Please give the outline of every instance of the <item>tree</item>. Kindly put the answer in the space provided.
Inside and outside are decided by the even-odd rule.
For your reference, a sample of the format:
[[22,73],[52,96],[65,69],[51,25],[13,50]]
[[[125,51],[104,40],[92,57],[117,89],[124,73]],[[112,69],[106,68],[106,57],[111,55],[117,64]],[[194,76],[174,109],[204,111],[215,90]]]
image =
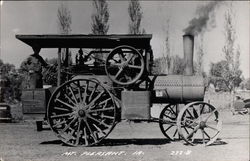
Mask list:
[[250,90],[250,79],[249,77],[246,81],[245,86],[246,89],[249,90]]
[[170,42],[170,32],[169,34],[170,26],[170,20],[168,17],[166,21],[166,26],[164,28],[166,36],[165,41],[165,48],[166,50],[164,55],[163,53],[163,60],[164,60],[161,65],[163,70],[162,72],[170,74],[173,74],[173,70],[174,66],[173,61],[173,57],[171,57]]
[[[62,3],[61,4],[58,9],[57,12],[58,22],[57,20],[58,26],[58,32],[61,34],[66,35],[70,33],[71,31],[71,26],[72,20],[70,11],[67,6],[66,4]],[[62,60],[65,64],[66,66],[71,63],[72,63],[71,55],[70,51],[68,51],[66,50],[68,49],[62,49],[61,54],[62,52]],[[67,55],[66,57],[66,53],[68,52],[68,57]]]
[[[173,63],[171,74],[175,74],[180,75],[184,73],[185,63],[184,64],[184,59],[179,57],[178,55],[174,56],[171,56],[171,63]],[[165,65],[161,65],[163,64],[166,64],[166,62],[164,58],[162,57],[158,58],[157,57],[154,61],[154,65],[153,72],[155,74],[167,74],[163,72],[166,70],[165,69]]]
[[109,27],[108,21],[109,19],[109,15],[108,4],[106,0],[93,0],[93,13],[91,19],[92,17],[92,33],[96,35],[106,35],[108,33]]
[[242,72],[239,68],[240,64],[239,59],[240,55],[240,51],[239,44],[237,48],[235,47],[236,33],[233,17],[234,11],[232,10],[232,6],[230,6],[224,16],[225,20],[225,26],[224,24],[225,33],[224,31],[225,39],[225,44],[222,50],[225,55],[225,62],[224,67],[222,71],[222,77],[225,84],[229,91],[231,92],[235,90],[235,87],[238,87],[241,80],[240,75],[241,77]]
[[171,66],[173,66],[172,69],[172,74],[183,74],[184,72],[185,65],[184,60],[185,59],[181,58],[177,55],[175,57],[174,55],[171,59],[173,65]]
[[240,49],[238,44],[237,48],[235,47],[236,35],[236,31],[234,21],[234,11],[232,10],[232,6],[230,5],[224,16],[225,24],[224,22],[224,27],[225,45],[224,45],[222,50],[225,56],[225,59],[217,63],[213,64],[211,64],[210,73],[210,83],[214,84],[214,86],[220,90],[232,92],[236,89],[234,88],[239,86],[242,81],[242,80],[241,76],[242,72],[239,68],[240,64],[239,60],[240,54]]
[[[210,74],[210,79],[209,83],[213,84],[215,88],[219,91],[229,91],[233,90],[228,87],[228,81],[226,76],[227,76],[228,71],[227,67],[228,65],[226,60],[223,60],[216,63],[211,63],[210,67],[209,76]],[[237,71],[239,72],[237,76],[234,79],[233,83],[235,87],[238,87],[240,84],[242,80],[240,76],[242,72],[241,71]]]
[[198,36],[200,36],[199,39],[199,43],[196,44],[198,44],[197,49],[197,53],[196,51],[197,57],[196,61],[197,63],[197,67],[196,65],[197,69],[195,70],[197,70],[196,74],[199,75],[203,75],[204,72],[203,65],[204,49],[203,51],[203,35],[202,33]]
[[[45,61],[45,62],[49,64],[53,64],[53,66],[52,66],[48,69],[44,69],[42,73],[43,74],[43,78],[44,82],[45,83],[49,85],[56,86],[57,84],[57,77],[58,65],[57,58],[54,58],[50,59],[46,58]],[[63,77],[62,78],[63,80]]]
[[67,7],[64,3],[61,3],[61,4],[58,9],[57,13],[58,21],[59,33],[62,34],[69,34],[71,31],[71,26],[72,20],[70,12]]
[[[105,35],[108,33],[109,27],[108,21],[109,19],[109,15],[108,4],[106,0],[93,0],[93,12],[91,17],[92,19],[91,30],[92,28],[92,33],[96,35]],[[103,63],[97,60],[104,60],[104,56],[102,52],[101,54],[102,49],[96,49],[101,51],[99,52],[101,53],[95,53],[95,58],[96,56],[95,62],[98,63]]]
[[223,73],[223,69],[226,64],[226,61],[224,60],[221,61],[216,63],[212,63],[210,64],[210,68],[209,75],[210,75],[209,79],[209,83],[213,84],[216,90],[221,91],[227,91],[225,87],[225,86],[222,75]]
[[6,83],[4,94],[4,100],[8,102],[15,102],[16,100],[20,101],[21,99],[21,86],[23,78],[21,74],[16,70],[14,65],[13,64],[5,63],[0,59],[0,66],[1,72],[0,74],[5,78],[7,82]]
[[142,16],[143,14],[141,6],[139,0],[130,0],[128,9],[129,17],[130,17],[129,22],[129,34],[144,34],[146,33],[144,27],[142,30],[141,27],[141,21],[143,16]]
[[174,62],[173,64],[174,58],[175,57],[171,56],[170,39],[170,31],[169,33],[170,27],[170,19],[168,18],[167,17],[166,22],[163,27],[163,30],[165,34],[165,49],[163,53],[162,52],[162,57],[158,58],[160,59],[155,59],[155,64],[157,64],[157,66],[155,70],[157,70],[157,73],[166,74],[173,74]]
[[159,58],[154,59],[154,64],[152,69],[152,73],[157,74],[155,75],[166,74],[165,72],[164,74],[164,69],[165,71],[164,67],[166,63],[163,57],[159,57]]

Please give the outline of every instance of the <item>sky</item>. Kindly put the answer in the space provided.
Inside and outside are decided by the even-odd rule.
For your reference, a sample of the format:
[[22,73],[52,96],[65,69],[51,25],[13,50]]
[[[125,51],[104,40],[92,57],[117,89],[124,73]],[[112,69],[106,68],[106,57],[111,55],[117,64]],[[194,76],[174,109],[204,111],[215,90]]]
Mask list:
[[[13,64],[18,68],[21,62],[32,53],[32,48],[15,38],[16,34],[58,34],[57,15],[57,10],[62,2],[58,1],[1,1],[1,12],[0,57],[4,62]],[[162,56],[165,50],[165,38],[166,20],[169,19],[170,47],[172,55],[178,55],[183,57],[183,48],[182,39],[183,31],[194,17],[197,17],[196,10],[199,6],[208,4],[208,1],[141,1],[143,15],[142,26],[148,34],[154,34],[151,43],[155,58]],[[228,7],[227,3],[223,3],[214,10],[214,16],[215,20],[214,25],[204,32],[203,46],[205,54],[203,59],[204,63],[204,70],[208,72],[211,62],[218,62],[224,58],[222,49],[225,42],[224,31],[224,16],[225,12]],[[245,78],[249,78],[249,39],[250,35],[249,30],[249,21],[250,17],[248,1],[238,1],[233,3],[233,9],[235,13],[234,17],[237,37],[235,45],[239,45],[241,51],[240,62],[240,67]],[[91,33],[91,23],[92,5],[91,1],[64,1],[71,13],[72,19],[71,34],[87,34]],[[108,5],[110,13],[109,23],[110,27],[108,34],[128,34],[128,1],[108,1]],[[41,55],[45,58],[52,58],[56,57],[56,50],[52,49],[41,49]],[[199,41],[198,37],[195,37],[195,46]],[[197,57],[194,51],[194,59]]]

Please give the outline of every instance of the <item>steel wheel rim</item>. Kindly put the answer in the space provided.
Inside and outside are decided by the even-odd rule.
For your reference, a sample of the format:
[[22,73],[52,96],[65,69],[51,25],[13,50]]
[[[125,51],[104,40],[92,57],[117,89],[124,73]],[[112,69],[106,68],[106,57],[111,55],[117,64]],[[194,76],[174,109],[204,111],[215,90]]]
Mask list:
[[[180,112],[177,118],[177,121],[178,131],[180,135],[185,141],[187,143],[191,145],[202,144],[206,146],[213,144],[217,139],[221,130],[222,126],[222,122],[219,116],[219,113],[215,107],[205,102],[194,102],[186,105]],[[190,129],[186,135],[183,130],[182,126],[189,127],[190,127],[191,131]]]
[[[124,46],[126,45],[122,46],[119,46],[112,50],[109,54],[106,60],[105,66],[105,70],[109,78],[114,82],[121,85],[129,85],[134,83],[138,80],[139,80],[142,75],[144,71],[144,66],[145,66],[143,57],[142,56],[136,49],[130,46]],[[131,61],[135,56],[140,59],[140,64],[138,65],[133,65]],[[140,71],[135,73],[137,74],[132,78],[131,73],[131,71],[138,71],[138,70]],[[132,52],[133,54],[124,55],[124,53],[130,53]],[[129,51],[125,52],[126,49],[131,51]],[[127,58],[125,57],[128,56]],[[112,70],[113,67],[113,72]],[[124,81],[125,79],[125,83]]]
[[48,121],[51,128],[58,138],[68,145],[75,146],[81,145],[84,146],[89,146],[94,145],[98,143],[106,137],[112,130],[115,125],[116,107],[113,100],[111,93],[100,84],[97,81],[85,79],[76,79],[65,83],[56,90],[51,97],[48,105],[47,114]]

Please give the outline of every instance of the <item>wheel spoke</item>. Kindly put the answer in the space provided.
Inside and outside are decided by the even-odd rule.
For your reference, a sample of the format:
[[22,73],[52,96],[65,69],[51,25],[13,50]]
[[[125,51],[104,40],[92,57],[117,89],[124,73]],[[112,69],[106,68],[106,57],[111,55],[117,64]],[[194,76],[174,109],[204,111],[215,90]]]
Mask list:
[[71,86],[69,86],[69,89],[76,103],[78,103],[78,102],[74,93]]
[[[176,117],[177,116],[177,112],[175,112],[172,108],[168,108],[170,109],[171,112],[172,110],[172,115],[173,113]],[[176,107],[176,111],[177,109],[177,107],[176,106],[178,105],[173,106]]]
[[89,116],[87,117],[99,123],[100,124],[104,125],[104,126],[108,127],[110,126],[96,119],[91,116]]
[[123,69],[124,68],[120,68],[116,75],[115,74],[115,78],[116,80],[121,73],[122,73]]
[[206,127],[218,132],[219,132],[219,130],[211,126],[207,125],[206,126]]
[[176,135],[178,130],[176,128],[174,135],[173,133],[173,137],[175,137],[175,135]]
[[166,129],[164,130],[165,132],[169,130],[170,128],[174,126],[175,125],[171,125]]
[[102,115],[102,118],[114,119],[114,117],[112,116]]
[[52,127],[54,127],[54,128],[60,125],[62,125],[66,123],[65,119],[64,121],[59,122],[53,125]]
[[188,127],[192,128],[190,127],[195,126],[196,126],[200,123],[196,121],[199,121],[196,119],[190,119],[185,116],[184,120],[180,122],[183,124],[181,125],[185,125],[188,123],[186,122],[187,120],[189,124],[188,125]]
[[205,145],[205,136],[203,128],[202,130],[201,128],[202,136],[203,145]]
[[[100,97],[101,99],[101,97],[104,93],[106,91],[101,91],[103,92],[100,92],[98,96],[97,96],[92,100],[91,101],[88,105],[88,106],[92,106]],[[90,108],[91,109],[94,107]]]
[[[78,82],[75,82],[72,84],[76,85],[79,97],[79,99],[80,101],[78,102],[82,102],[82,94],[81,89],[83,89],[80,83],[80,81],[76,81]],[[84,85],[84,87],[85,87],[85,86]]]
[[125,61],[122,49],[120,49],[122,48],[118,49],[118,54],[120,58],[121,61],[124,62],[125,62]]
[[85,89],[84,87],[83,99],[83,103],[86,103],[87,93],[88,88],[89,86],[89,82],[87,82]]
[[80,128],[82,119],[80,118],[78,118],[78,124],[77,133],[76,146],[79,144],[79,140],[81,133],[80,132]]
[[115,66],[116,67],[121,67],[122,64],[120,63],[110,63],[109,66],[110,68]]
[[186,138],[190,138],[194,133],[196,133],[199,128],[199,126],[196,126],[194,130],[189,134],[188,135]]
[[72,124],[74,123],[77,118],[74,118],[64,129],[60,131],[62,133],[66,131],[71,125]]
[[202,104],[201,110],[200,111],[200,115],[202,115],[205,105],[206,104]]
[[57,101],[68,107],[70,107],[72,109],[76,108],[75,107],[63,101],[58,98],[54,101]]
[[204,134],[210,139],[210,137],[204,129],[203,130]]
[[196,133],[198,132],[196,131],[197,132],[193,132],[195,133],[191,135],[192,139],[192,144],[194,142]]
[[96,143],[97,141],[97,140],[95,136],[88,123],[86,120],[84,120],[86,125],[87,125],[87,127],[89,130],[92,136],[92,137]]
[[[87,138],[86,126],[85,128],[84,126],[84,135],[85,145],[87,146],[89,144]],[[85,122],[85,124],[86,124],[86,123]]]
[[185,126],[183,127],[187,134],[189,134],[189,133]]
[[82,95],[81,90],[80,86],[81,88],[80,83],[80,81],[77,81],[78,91],[80,102],[84,102],[83,101],[81,97]]
[[[198,114],[193,106],[193,112],[195,120],[196,119],[200,116],[198,115],[199,111]],[[198,109],[199,109],[199,108],[198,107]]]
[[70,112],[70,110],[65,108],[55,107],[54,108],[54,109],[63,111]]
[[164,115],[165,117],[171,119],[171,120],[175,118],[173,118],[165,114]]
[[[101,105],[104,104],[104,107],[106,107],[107,106],[108,101],[113,100],[110,98],[107,99],[99,103],[99,105]],[[105,104],[104,103],[105,103]]]
[[113,60],[117,63],[115,64],[119,64],[119,61],[118,61],[112,57],[111,60]]
[[195,121],[197,120],[188,119],[190,118],[185,118],[182,122],[181,120],[182,125],[188,124],[185,122],[188,121],[193,123],[189,123],[188,126],[190,126],[190,127],[194,125],[195,126],[199,124]]
[[74,114],[70,113],[66,113],[68,114],[62,114],[56,115],[52,115],[51,118],[56,118],[61,117],[72,116]]
[[192,115],[188,109],[186,110],[187,112],[191,117],[191,118],[195,119],[193,115]]
[[216,109],[214,110],[208,115],[204,121],[207,122],[210,117],[214,114],[215,111],[216,113]]
[[90,95],[88,99],[89,103],[92,99],[93,95],[95,92],[98,86],[98,84],[96,84]]
[[64,96],[68,99],[68,101],[74,105],[75,107],[77,102],[74,102],[65,92]]
[[108,135],[104,132],[98,127],[94,124],[92,125],[101,133],[105,136],[106,135]]
[[133,53],[131,55],[130,53],[130,57],[127,59],[126,63],[129,63],[135,55]]
[[128,65],[128,67],[136,69],[141,69],[142,67],[141,66],[133,65]]
[[[71,139],[75,139],[74,135],[73,137],[74,130],[73,130],[69,133],[64,134],[65,143],[66,142],[67,142]],[[65,138],[66,135],[67,138]]]
[[[197,119],[198,121],[201,122],[203,119],[202,119],[203,117],[202,117],[202,112],[205,105],[203,104],[198,107],[198,110],[197,110],[198,112],[197,112],[198,118]],[[203,105],[203,106],[202,105]],[[201,107],[202,106],[202,107]]]
[[88,111],[92,113],[93,112],[101,112],[105,111],[114,110],[114,108],[112,106],[111,108],[107,108],[99,109],[95,109],[90,111]]

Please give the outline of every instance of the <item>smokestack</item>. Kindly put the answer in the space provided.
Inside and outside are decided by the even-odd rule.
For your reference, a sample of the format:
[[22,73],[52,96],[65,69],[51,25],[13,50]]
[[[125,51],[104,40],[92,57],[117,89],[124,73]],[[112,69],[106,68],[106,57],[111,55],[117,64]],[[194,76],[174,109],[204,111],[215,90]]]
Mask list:
[[184,75],[193,75],[193,57],[194,41],[194,36],[192,35],[183,35],[183,41],[184,57],[185,67],[184,71]]

